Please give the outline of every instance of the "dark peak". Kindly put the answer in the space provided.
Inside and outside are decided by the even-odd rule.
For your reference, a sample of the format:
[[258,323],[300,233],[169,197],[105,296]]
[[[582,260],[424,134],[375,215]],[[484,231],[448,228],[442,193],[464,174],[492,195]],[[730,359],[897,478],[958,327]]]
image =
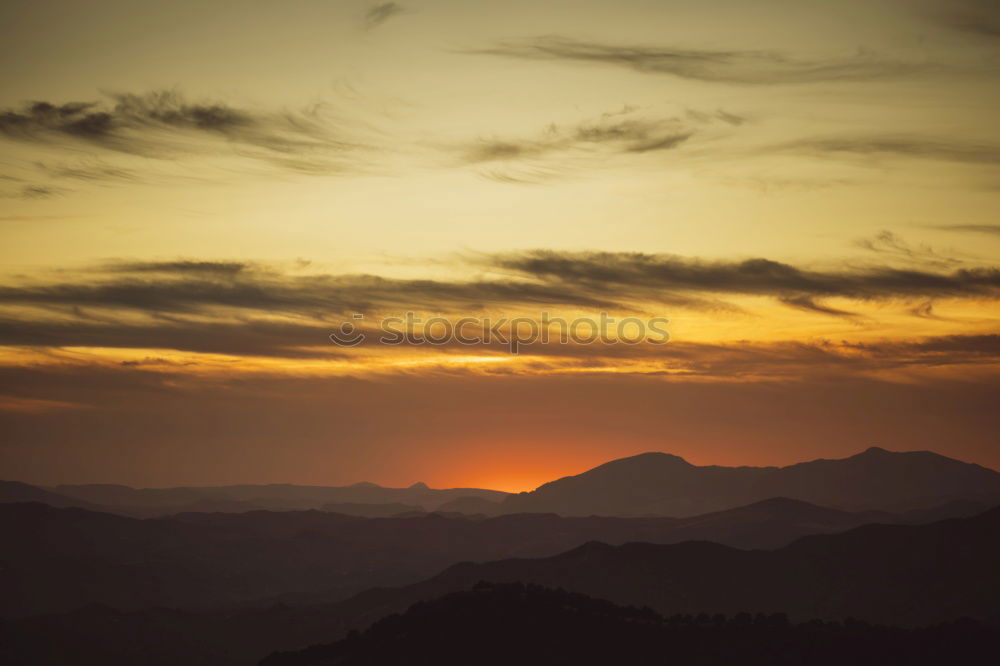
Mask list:
[[856,459],[882,461],[900,461],[904,460],[912,462],[921,461],[925,464],[932,464],[940,466],[964,467],[970,469],[974,468],[988,472],[997,472],[981,465],[949,457],[929,450],[891,451],[873,446],[849,459]]
[[382,487],[377,484],[370,482],[365,481],[359,482],[351,485],[350,488],[378,488]]
[[823,458],[797,463],[780,468],[784,470],[805,466],[838,464],[845,463],[878,463],[891,465],[905,461],[923,460],[925,462],[933,461],[937,463],[970,467],[982,467],[982,466],[948,457],[934,451],[924,450],[892,451],[876,446],[872,446],[863,451],[843,458]]
[[662,452],[647,452],[611,461],[605,465],[643,465],[650,464],[660,466],[668,464],[682,466],[693,466],[684,459],[675,455]]
[[580,556],[602,555],[616,550],[616,547],[600,541],[595,540],[591,540],[556,557],[574,558]]
[[899,458],[903,457],[914,458],[922,457],[948,461],[961,462],[931,451],[922,450],[900,451],[892,451],[876,446],[872,446],[851,458],[886,458],[895,457]]
[[423,482],[416,482],[409,487],[410,490],[430,490],[429,486]]
[[646,452],[633,457],[639,459],[658,460],[665,461],[667,460],[686,464],[690,464],[683,458],[676,455],[663,452]]

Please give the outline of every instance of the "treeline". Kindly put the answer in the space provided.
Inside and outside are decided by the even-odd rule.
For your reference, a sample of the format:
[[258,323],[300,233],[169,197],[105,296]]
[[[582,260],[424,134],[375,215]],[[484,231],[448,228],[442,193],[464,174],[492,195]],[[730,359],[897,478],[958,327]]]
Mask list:
[[888,627],[853,620],[792,623],[784,614],[688,615],[661,616],[649,608],[624,607],[583,595],[534,585],[480,583],[474,589],[415,604],[406,612],[385,617],[363,632],[354,632],[339,642],[269,656],[260,666],[348,666],[386,664],[485,665],[568,664],[723,666],[822,666],[994,664],[1000,647],[1000,631],[995,627],[968,620],[915,629]]

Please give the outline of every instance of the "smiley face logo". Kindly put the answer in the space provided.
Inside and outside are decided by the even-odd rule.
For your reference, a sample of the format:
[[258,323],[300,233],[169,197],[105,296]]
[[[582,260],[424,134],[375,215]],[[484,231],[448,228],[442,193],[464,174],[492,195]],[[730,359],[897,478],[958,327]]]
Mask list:
[[[365,340],[366,336],[350,321],[343,321],[338,329],[330,333],[329,337],[332,342],[340,346],[351,347],[358,345]],[[363,319],[364,314],[354,314],[352,318],[356,320]]]

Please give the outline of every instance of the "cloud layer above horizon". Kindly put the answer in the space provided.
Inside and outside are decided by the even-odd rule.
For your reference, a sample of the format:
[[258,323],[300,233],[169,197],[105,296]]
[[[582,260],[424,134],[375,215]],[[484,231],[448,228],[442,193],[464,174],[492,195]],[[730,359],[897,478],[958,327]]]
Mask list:
[[[93,480],[156,484],[255,480],[343,481],[525,486],[617,455],[661,448],[703,463],[788,462],[866,448],[932,448],[997,467],[997,418],[987,405],[1000,386],[1000,139],[995,120],[1000,109],[1000,11],[986,0],[890,0],[802,3],[580,1],[296,3],[294,10],[261,2],[236,13],[222,0],[46,2],[0,7],[0,57],[20,63],[0,94],[0,429],[0,463],[24,481]],[[659,317],[670,319],[668,344],[526,344],[515,356],[504,343],[380,345],[378,321],[409,312],[424,319]],[[347,320],[369,335],[362,345],[339,347],[328,336]]]

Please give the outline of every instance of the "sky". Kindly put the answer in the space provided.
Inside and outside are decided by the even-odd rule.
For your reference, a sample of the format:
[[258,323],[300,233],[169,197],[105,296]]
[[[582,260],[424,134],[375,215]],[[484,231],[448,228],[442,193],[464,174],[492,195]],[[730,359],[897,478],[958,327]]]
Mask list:
[[[42,484],[102,482],[149,486],[276,482],[490,487],[522,491],[614,458],[657,449],[699,464],[781,465],[822,457],[843,457],[875,445],[894,450],[926,449],[1000,469],[1000,214],[1000,11],[993,0],[693,1],[588,0],[537,2],[290,0],[284,2],[7,0],[0,13],[0,477]],[[668,320],[669,341],[525,344],[514,354],[505,344],[383,344],[378,322],[409,312],[420,318],[634,318]],[[346,321],[367,337],[357,346],[337,345],[328,337]]]

